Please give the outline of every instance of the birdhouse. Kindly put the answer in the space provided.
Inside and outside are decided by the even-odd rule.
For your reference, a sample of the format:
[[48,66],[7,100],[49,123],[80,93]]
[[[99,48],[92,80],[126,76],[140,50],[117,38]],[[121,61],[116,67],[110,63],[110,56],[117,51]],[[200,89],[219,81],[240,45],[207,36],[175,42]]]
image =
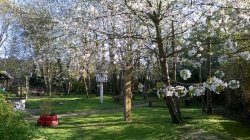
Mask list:
[[107,75],[104,73],[97,73],[96,76],[96,81],[102,83],[103,82],[107,82]]

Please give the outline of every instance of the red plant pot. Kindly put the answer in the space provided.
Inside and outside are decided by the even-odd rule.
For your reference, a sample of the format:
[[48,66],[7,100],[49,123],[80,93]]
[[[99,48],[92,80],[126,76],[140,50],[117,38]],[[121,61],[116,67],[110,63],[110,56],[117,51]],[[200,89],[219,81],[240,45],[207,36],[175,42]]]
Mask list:
[[58,120],[57,115],[51,115],[47,116],[45,115],[41,115],[39,119],[37,120],[37,124],[43,126],[54,126],[58,125]]

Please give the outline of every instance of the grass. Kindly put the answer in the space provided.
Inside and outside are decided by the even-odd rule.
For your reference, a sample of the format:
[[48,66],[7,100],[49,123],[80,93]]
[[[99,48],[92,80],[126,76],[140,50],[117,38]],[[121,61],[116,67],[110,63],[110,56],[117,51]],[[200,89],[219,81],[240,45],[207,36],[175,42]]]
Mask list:
[[[78,95],[69,95],[65,96],[54,96],[50,97],[46,96],[38,97],[31,97],[27,100],[26,104],[26,108],[29,109],[36,109],[38,110],[34,113],[38,115],[41,112],[37,109],[41,108],[39,106],[43,100],[47,100],[48,99],[52,102],[53,108],[53,112],[57,114],[69,113],[76,112],[84,112],[92,110],[99,110],[112,109],[121,108],[123,104],[121,103],[114,102],[111,96],[104,96],[104,102],[105,103],[101,104],[100,103],[99,97],[94,96],[96,95],[91,95],[88,99],[84,96]],[[142,100],[137,98],[133,103],[136,104],[140,104],[144,102]]]
[[[128,122],[123,122],[123,115],[122,111],[113,113],[103,113],[99,114],[69,117],[63,117],[59,119],[59,125],[55,127],[50,127],[38,128],[46,134],[47,139],[56,140],[89,140],[102,139],[131,140],[156,140],[160,139],[167,140],[184,139],[182,140],[197,139],[225,139],[250,140],[250,128],[249,128],[238,122],[221,116],[203,114],[199,108],[181,108],[183,116],[192,118],[186,120],[185,124],[178,125],[172,123],[168,111],[164,104],[159,102],[155,104],[155,106],[150,108],[148,107],[138,108],[132,111],[132,121]],[[113,108],[121,108],[122,104],[114,103],[110,97],[105,97],[104,105],[100,105],[99,101],[97,97],[92,97],[88,99],[83,98],[77,96],[54,98],[52,99],[56,102],[68,102],[62,105],[68,106],[66,107],[57,108],[63,113],[82,110],[82,111],[91,110],[103,110]],[[42,100],[34,98],[29,101],[31,105],[35,105],[35,102]],[[36,120],[32,120],[31,124],[34,124]],[[137,100],[136,103],[142,103],[141,101]]]

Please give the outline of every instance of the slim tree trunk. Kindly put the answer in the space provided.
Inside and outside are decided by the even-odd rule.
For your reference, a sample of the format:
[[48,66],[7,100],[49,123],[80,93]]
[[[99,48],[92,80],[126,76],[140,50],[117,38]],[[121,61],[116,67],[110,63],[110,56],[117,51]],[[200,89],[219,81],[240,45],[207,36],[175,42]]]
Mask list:
[[[207,79],[211,78],[211,39],[210,35],[208,35],[207,42],[207,71],[208,69],[207,74]],[[212,108],[212,100],[211,91],[207,89],[207,114],[211,114],[213,113]],[[211,23],[210,22],[210,17],[209,16],[207,20],[208,26],[208,28]]]
[[83,79],[84,81],[84,83],[86,94],[87,99],[89,96],[88,89],[88,87],[85,76]]
[[[166,53],[164,49],[162,36],[161,35],[161,31],[159,27],[159,23],[155,23],[156,30],[157,36],[156,38],[158,47],[160,62],[161,72],[162,76],[162,80],[166,86],[170,86],[169,72],[168,69],[167,61],[166,57]],[[182,117],[180,112],[179,112],[177,103],[175,101],[173,96],[166,96],[165,99],[166,105],[168,106],[169,112],[171,116],[173,123],[177,123],[179,124],[184,122],[183,117]]]
[[[175,85],[177,81],[176,78],[176,67],[177,63],[176,65],[177,61],[177,55],[178,54],[174,53],[173,58],[173,82]],[[174,20],[172,20],[172,39],[171,44],[172,48],[172,52],[175,52],[176,51],[175,40],[174,25]],[[174,18],[173,15],[172,18]]]
[[[201,95],[202,103],[202,112],[205,112],[205,100],[204,102],[205,98],[204,100],[205,96],[204,94]],[[199,72],[199,83],[202,84],[202,78],[201,69],[202,65],[200,63]]]
[[[177,86],[177,81],[176,77],[177,73],[176,75],[177,63],[177,53],[174,53],[173,56],[173,64],[172,62],[173,68],[172,70],[173,74],[173,86]],[[171,33],[172,31],[172,40],[171,42],[172,52],[176,52],[175,39],[174,24],[174,19],[173,21],[174,16],[172,16],[172,25],[171,23],[172,28]],[[174,95],[173,97],[175,102],[177,106],[177,110],[179,115],[181,116],[180,107],[179,97]]]
[[[26,85],[26,101],[28,99],[29,87],[29,77],[27,75],[25,80],[26,80],[25,84],[26,82],[25,87]],[[8,80],[7,83],[8,84]],[[8,86],[9,85],[7,85],[7,86]]]
[[87,84],[88,82],[88,91],[91,95],[91,88],[92,90],[91,83],[91,78],[89,73],[87,74],[88,80]]
[[[61,60],[58,56],[57,61],[57,62],[59,70],[59,76],[60,74],[59,78],[60,77],[59,81],[60,79],[61,84],[59,88],[62,88],[64,92],[64,94],[68,94],[67,93],[66,86],[64,79],[63,81],[63,70],[61,62]],[[61,97],[63,94],[63,93],[60,91],[61,93]]]

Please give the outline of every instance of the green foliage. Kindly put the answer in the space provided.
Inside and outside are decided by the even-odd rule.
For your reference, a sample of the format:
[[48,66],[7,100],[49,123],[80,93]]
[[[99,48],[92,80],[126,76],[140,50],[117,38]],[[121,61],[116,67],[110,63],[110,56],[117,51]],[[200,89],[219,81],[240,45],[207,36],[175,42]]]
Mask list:
[[164,88],[164,83],[162,82],[157,82],[156,87],[158,90]]
[[36,88],[45,88],[45,82],[43,77],[39,77],[35,75],[31,77],[30,76],[29,82],[30,86]]
[[78,94],[85,94],[85,90],[84,83],[80,81],[73,81],[72,84],[72,88],[71,92]]
[[6,92],[2,90],[1,91],[1,87],[0,90],[0,94],[4,94]]
[[31,139],[36,136],[37,132],[38,132],[35,128],[30,126],[24,119],[21,113],[17,112],[14,112],[12,107],[11,104],[6,101],[4,97],[0,95],[0,125],[0,136],[1,140],[12,140],[16,139],[21,140]]

